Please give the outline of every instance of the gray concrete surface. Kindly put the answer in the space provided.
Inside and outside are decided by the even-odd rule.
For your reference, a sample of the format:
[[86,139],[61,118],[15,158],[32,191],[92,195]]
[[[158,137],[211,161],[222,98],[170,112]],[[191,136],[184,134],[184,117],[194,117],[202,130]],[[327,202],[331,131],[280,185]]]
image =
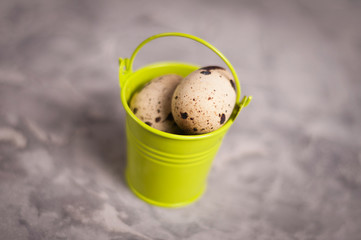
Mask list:
[[[231,239],[358,240],[361,235],[361,22],[361,1],[288,1],[284,0],[260,1],[220,1],[192,0],[176,1],[48,1],[2,0],[0,4],[0,239],[22,240],[54,239],[129,239],[188,240]],[[124,183],[125,152],[124,113],[120,102],[117,74],[117,57],[128,57],[141,41],[154,34],[169,31],[186,32],[205,39],[221,50],[233,64],[241,80],[243,94],[255,96],[253,102],[242,112],[225,139],[209,175],[207,192],[199,201],[187,207],[178,209],[165,209],[151,206],[135,197]],[[182,39],[162,39],[144,48],[136,59],[136,67],[158,60],[180,60],[205,65],[218,63],[219,59],[198,44]]]

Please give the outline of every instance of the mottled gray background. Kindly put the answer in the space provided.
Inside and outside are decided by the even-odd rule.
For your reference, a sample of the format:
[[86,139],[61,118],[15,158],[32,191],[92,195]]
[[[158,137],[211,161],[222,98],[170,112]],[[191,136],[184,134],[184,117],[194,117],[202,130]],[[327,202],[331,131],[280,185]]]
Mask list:
[[[170,1],[160,0],[146,1],[85,1],[73,0],[53,1],[1,0],[0,5],[0,239],[22,240],[107,239],[207,240],[211,239],[296,240],[357,240],[361,238],[361,1],[312,0],[302,1],[272,0],[218,1],[194,0]],[[254,96],[254,100],[241,114],[226,137],[210,173],[208,189],[203,198],[188,207],[177,209],[165,209],[151,206],[135,197],[125,185],[123,175],[125,159],[124,113],[119,98],[117,57],[129,57],[135,47],[144,39],[154,34],[168,31],[177,31],[189,33],[205,39],[221,50],[233,64],[241,81],[243,94]],[[158,60],[180,60],[201,64],[218,64],[218,58],[200,45],[185,39],[160,39],[141,50],[136,60],[135,67]]]

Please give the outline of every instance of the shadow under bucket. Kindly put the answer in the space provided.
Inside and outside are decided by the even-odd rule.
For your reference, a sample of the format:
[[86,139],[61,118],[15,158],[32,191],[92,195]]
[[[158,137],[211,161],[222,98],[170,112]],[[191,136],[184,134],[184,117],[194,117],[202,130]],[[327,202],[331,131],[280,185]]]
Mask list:
[[132,65],[135,56],[141,47],[152,40],[161,37],[176,36],[189,38],[203,44],[212,50],[223,59],[232,72],[237,88],[237,99],[240,99],[240,85],[233,68],[226,58],[216,49],[211,45],[203,40],[188,34],[178,33],[163,33],[151,37],[142,42],[136,49],[130,59],[120,59],[120,70],[119,75],[121,90],[121,100],[126,113],[127,156],[126,179],[130,188],[138,197],[151,204],[164,207],[179,207],[192,203],[202,195],[206,188],[207,178],[213,160],[222,142],[224,136],[242,108],[249,104],[251,97],[244,97],[241,102],[237,102],[230,118],[222,127],[210,133],[198,135],[180,135],[163,132],[153,128],[144,123],[134,115],[129,106],[130,99],[142,86],[154,78],[167,74],[177,74],[184,77],[199,68],[199,66],[176,62],[162,62],[146,66],[133,72]]

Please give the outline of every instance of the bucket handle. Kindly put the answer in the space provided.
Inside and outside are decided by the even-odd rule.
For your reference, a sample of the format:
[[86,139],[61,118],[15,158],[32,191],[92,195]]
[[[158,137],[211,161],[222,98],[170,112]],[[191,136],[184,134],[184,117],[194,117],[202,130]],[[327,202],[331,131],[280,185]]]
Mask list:
[[[133,72],[133,65],[134,59],[137,54],[142,47],[149,42],[155,39],[163,37],[171,37],[169,36],[178,37],[182,37],[191,39],[202,44],[210,49],[218,55],[226,64],[230,70],[233,76],[236,86],[236,93],[237,99],[240,99],[241,91],[241,87],[236,73],[233,67],[227,58],[217,49],[212,45],[204,40],[189,34],[174,32],[165,33],[157,34],[146,39],[138,45],[138,46],[134,51],[130,59],[126,58],[119,58],[119,83],[121,87],[122,87],[126,80],[128,75]],[[239,112],[251,102],[252,96],[244,96],[242,100],[236,103],[234,120],[238,116]]]

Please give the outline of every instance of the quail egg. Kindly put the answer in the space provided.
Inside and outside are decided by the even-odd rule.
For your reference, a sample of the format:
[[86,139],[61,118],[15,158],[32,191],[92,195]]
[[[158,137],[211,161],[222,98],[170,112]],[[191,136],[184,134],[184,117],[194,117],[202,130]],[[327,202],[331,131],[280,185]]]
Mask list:
[[156,78],[152,80],[148,83],[138,92],[133,96],[130,102],[130,107],[133,113],[142,121],[148,125],[154,128],[165,132],[174,133],[178,133],[180,130],[174,121],[173,116],[171,110],[171,101],[172,95],[176,87],[183,78],[181,76],[174,74],[168,74]]
[[231,115],[236,101],[236,86],[231,74],[221,67],[215,66],[207,66],[199,69],[191,73],[180,82],[173,93],[172,102],[172,114],[177,125],[188,134],[201,134],[211,132],[219,128],[225,124]]

